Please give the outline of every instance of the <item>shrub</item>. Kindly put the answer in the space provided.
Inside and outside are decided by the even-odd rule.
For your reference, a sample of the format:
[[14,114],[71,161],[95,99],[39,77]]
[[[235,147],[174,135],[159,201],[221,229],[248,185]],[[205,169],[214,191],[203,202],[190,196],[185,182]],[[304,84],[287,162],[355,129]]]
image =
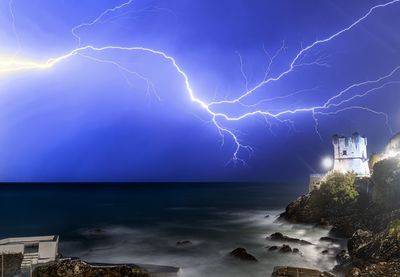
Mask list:
[[327,176],[325,181],[321,185],[320,189],[313,194],[313,205],[324,209],[326,214],[335,214],[333,215],[345,214],[350,211],[347,209],[354,207],[358,200],[359,194],[355,187],[356,175],[353,173],[349,173],[343,174],[338,172],[334,172]]
[[400,204],[398,200],[400,196],[400,159],[397,157],[394,158],[386,159],[379,162],[375,165],[372,177],[374,183],[373,202],[386,209],[394,209],[400,207]]
[[398,219],[394,221],[390,224],[389,231],[389,235],[398,238],[396,239],[400,239],[400,220]]

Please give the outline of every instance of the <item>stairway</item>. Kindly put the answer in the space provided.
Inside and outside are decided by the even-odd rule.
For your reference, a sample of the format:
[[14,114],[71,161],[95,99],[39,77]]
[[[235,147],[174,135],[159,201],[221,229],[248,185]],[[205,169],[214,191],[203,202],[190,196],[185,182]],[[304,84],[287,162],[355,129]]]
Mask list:
[[39,255],[38,253],[25,253],[23,257],[23,259],[21,264],[21,268],[31,268],[31,266],[36,264],[38,263]]

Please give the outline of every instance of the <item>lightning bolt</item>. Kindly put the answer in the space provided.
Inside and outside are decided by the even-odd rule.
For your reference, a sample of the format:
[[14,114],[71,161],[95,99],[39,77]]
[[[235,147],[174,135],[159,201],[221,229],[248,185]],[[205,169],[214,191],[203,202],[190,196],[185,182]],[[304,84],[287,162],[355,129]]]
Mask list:
[[20,38],[17,32],[15,15],[14,10],[14,0],[10,0],[9,3],[9,12],[11,17],[11,21],[12,29],[17,45],[17,49],[15,53],[13,55],[13,59],[16,58],[22,49],[21,42]]
[[106,10],[93,20],[91,22],[85,23],[80,24],[72,28],[71,32],[73,36],[77,39],[78,43],[78,48],[81,44],[81,38],[77,33],[78,30],[85,27],[89,27],[94,25],[100,22],[103,17],[110,13],[112,13],[127,6],[128,6],[133,3],[133,0],[129,0],[129,1],[122,3],[122,4]]
[[[153,85],[148,78],[143,76],[136,71],[130,69],[113,60],[100,59],[94,56],[95,53],[101,52],[124,51],[138,53],[147,53],[157,56],[161,60],[169,63],[185,85],[185,92],[190,100],[201,107],[209,117],[209,122],[214,125],[224,144],[226,136],[230,137],[234,144],[234,148],[231,161],[236,162],[244,162],[242,155],[244,151],[250,154],[253,150],[250,146],[243,143],[238,136],[239,131],[226,127],[227,122],[241,121],[254,116],[261,116],[271,129],[270,119],[293,126],[292,116],[299,113],[310,113],[315,123],[315,130],[321,138],[318,129],[319,124],[317,116],[324,116],[333,115],[350,110],[361,110],[383,116],[390,131],[389,116],[383,112],[376,111],[370,108],[356,105],[343,106],[355,100],[380,90],[387,86],[399,84],[400,81],[390,81],[400,69],[400,65],[390,72],[373,80],[369,80],[353,84],[340,91],[320,105],[296,108],[278,111],[272,111],[268,109],[257,109],[237,115],[232,115],[226,112],[219,112],[218,107],[225,105],[233,105],[238,104],[244,107],[254,109],[266,102],[288,98],[308,90],[301,90],[281,96],[272,98],[267,98],[252,104],[243,104],[244,100],[268,84],[281,80],[299,67],[310,66],[330,66],[326,61],[327,57],[317,57],[313,62],[304,62],[309,52],[318,46],[328,43],[353,29],[370,16],[378,9],[397,4],[400,0],[394,0],[371,7],[365,14],[356,20],[350,25],[323,39],[316,40],[307,46],[301,48],[293,58],[287,68],[273,77],[270,76],[271,68],[278,55],[285,50],[285,44],[272,56],[263,48],[269,60],[263,79],[249,90],[249,83],[243,67],[243,58],[238,52],[241,73],[245,82],[246,90],[235,99],[208,102],[201,99],[192,88],[189,77],[174,57],[161,50],[140,46],[134,46],[130,47],[114,45],[109,45],[101,47],[89,44],[81,47],[81,37],[77,34],[80,29],[93,26],[102,21],[105,16],[131,5],[134,0],[130,0],[104,11],[92,21],[75,26],[71,30],[72,35],[77,39],[78,46],[62,55],[41,62],[32,60],[20,59],[0,59],[0,74],[7,74],[29,70],[44,70],[49,69],[75,56],[79,56],[100,63],[112,65],[125,74],[133,75],[146,83],[148,95],[152,90],[157,96]],[[363,89],[363,93],[351,94],[354,89]],[[10,0],[10,11],[12,11],[12,0]],[[13,15],[13,27],[16,23]],[[368,90],[367,86],[375,86]]]

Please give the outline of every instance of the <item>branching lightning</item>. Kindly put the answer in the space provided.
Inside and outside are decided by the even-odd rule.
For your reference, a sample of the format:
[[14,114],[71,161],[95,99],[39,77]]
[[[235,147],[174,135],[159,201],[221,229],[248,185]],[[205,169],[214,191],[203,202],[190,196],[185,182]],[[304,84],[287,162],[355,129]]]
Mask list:
[[108,14],[116,11],[132,4],[133,0],[129,0],[129,1],[122,3],[122,4],[106,10],[100,14],[100,15],[90,22],[88,23],[83,23],[76,26],[71,29],[71,32],[74,37],[78,40],[78,48],[81,44],[81,38],[77,33],[78,30],[85,27],[89,27],[94,25],[101,21],[102,18]]
[[[89,44],[81,46],[81,38],[78,34],[79,30],[85,27],[91,27],[102,21],[105,16],[132,4],[134,0],[130,0],[106,10],[93,20],[87,23],[83,23],[72,28],[71,32],[78,42],[78,46],[63,55],[51,58],[43,62],[30,60],[8,59],[0,59],[0,76],[8,73],[30,70],[42,70],[49,69],[75,56],[81,57],[96,62],[113,66],[123,73],[134,76],[146,83],[148,94],[152,93],[159,97],[150,79],[112,59],[99,59],[95,54],[101,52],[123,51],[140,54],[147,53],[154,55],[162,61],[169,63],[185,86],[185,92],[190,100],[201,107],[209,117],[209,121],[214,125],[224,144],[226,137],[230,137],[235,145],[232,156],[232,162],[244,162],[242,157],[243,151],[252,152],[252,148],[241,141],[237,131],[227,127],[227,122],[241,121],[259,115],[271,129],[271,120],[286,124],[293,125],[292,117],[299,113],[310,113],[315,123],[315,130],[319,136],[318,127],[319,123],[317,116],[324,116],[333,115],[350,110],[360,110],[383,116],[390,131],[389,116],[383,112],[377,111],[368,107],[351,104],[354,100],[359,99],[390,85],[399,85],[400,81],[391,80],[400,70],[400,65],[388,73],[373,80],[362,81],[351,85],[338,92],[320,105],[275,111],[265,108],[261,108],[262,104],[295,96],[315,89],[305,89],[275,97],[265,98],[254,103],[245,103],[250,96],[258,92],[268,84],[282,80],[297,69],[306,66],[328,66],[327,57],[319,56],[309,63],[305,61],[310,51],[318,46],[328,43],[353,29],[379,9],[400,3],[400,0],[395,0],[374,6],[350,25],[323,39],[316,40],[307,46],[301,48],[290,62],[286,69],[274,76],[270,76],[272,66],[277,57],[285,50],[285,43],[272,56],[263,48],[268,59],[268,64],[265,70],[264,78],[250,89],[248,79],[245,73],[242,56],[238,53],[240,64],[240,71],[245,82],[246,90],[237,97],[232,99],[208,102],[201,99],[192,87],[189,76],[178,63],[177,59],[163,51],[142,46],[136,46],[128,47],[115,45],[97,46]],[[232,115],[228,112],[220,112],[219,108],[223,105],[239,105],[250,110],[237,115]],[[14,32],[16,35],[14,14],[12,14]],[[354,89],[364,90],[359,93],[353,93]],[[10,0],[10,12],[12,12],[12,0]]]

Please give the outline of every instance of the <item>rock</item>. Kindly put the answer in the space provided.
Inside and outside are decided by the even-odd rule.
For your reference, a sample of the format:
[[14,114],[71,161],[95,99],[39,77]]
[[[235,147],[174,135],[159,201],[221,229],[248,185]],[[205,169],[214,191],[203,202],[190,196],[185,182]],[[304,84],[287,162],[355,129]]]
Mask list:
[[321,275],[321,277],[336,277],[336,275],[330,272],[324,271]]
[[264,216],[266,217],[264,218],[269,218],[271,216],[268,214]]
[[318,270],[305,268],[293,267],[288,267],[276,266],[278,267],[274,267],[273,271],[272,276],[277,277],[323,277],[327,276],[328,277],[334,277],[336,276],[331,273],[327,272],[322,272]]
[[271,239],[279,240],[284,238],[284,235],[282,233],[278,232],[274,233],[271,235],[270,236]]
[[270,235],[269,239],[276,241],[289,242],[293,243],[297,243],[305,245],[309,245],[313,244],[307,241],[295,238],[293,238],[286,236],[279,232],[277,232]]
[[[358,229],[362,229],[381,230],[386,228],[388,222],[393,219],[394,216],[387,213],[383,212],[375,207],[366,207],[366,203],[363,202],[362,205],[347,208],[339,207],[334,207],[328,210],[315,204],[316,203],[315,199],[318,199],[318,191],[313,191],[308,194],[302,196],[289,204],[286,208],[285,212],[281,214],[279,218],[282,219],[297,223],[313,223],[322,226],[333,226],[332,232],[349,238]],[[400,219],[400,209],[397,216]]]
[[372,260],[376,261],[391,262],[400,262],[400,240],[395,236],[391,236],[389,232],[389,226],[386,230],[378,233],[374,233],[370,231],[362,230],[357,230],[348,242],[348,249],[351,256],[365,261]]
[[323,241],[333,243],[338,241],[339,240],[329,237],[322,237],[321,236],[320,241]]
[[353,268],[346,273],[346,277],[367,277],[388,276],[395,277],[400,276],[400,263],[396,262],[379,262],[377,263],[369,263],[358,265],[359,266]]
[[293,248],[293,249],[288,245],[284,244],[280,247],[276,246],[270,246],[268,249],[268,251],[275,251],[279,249],[279,252],[284,253],[289,253],[298,254],[302,255],[302,252],[297,248]]
[[292,252],[295,253],[300,253],[300,250],[297,248],[293,248]]
[[329,227],[330,225],[330,224],[329,220],[325,218],[321,218],[319,222],[318,221],[319,225],[321,225],[323,227]]
[[101,265],[97,266],[95,265],[91,265],[83,261],[79,260],[64,260],[53,263],[44,265],[40,265],[35,268],[32,275],[34,277],[95,277],[99,276],[116,277],[149,277],[150,275],[142,269],[136,266],[132,265],[106,265],[108,266]]
[[371,258],[373,254],[373,252],[377,250],[375,245],[377,241],[375,239],[374,241],[374,236],[372,232],[363,230],[357,230],[348,242],[348,249],[351,256],[360,259],[367,260]]
[[292,250],[290,246],[288,245],[283,245],[280,249],[279,251],[283,253],[287,253],[292,252]]
[[176,242],[176,245],[179,246],[187,246],[192,245],[192,242],[188,240],[183,240],[185,241],[180,241]]
[[270,251],[274,251],[278,250],[278,246],[272,246],[267,249]]
[[324,250],[320,253],[324,255],[325,255],[329,253],[329,251],[328,250]]
[[352,269],[349,273],[350,274],[345,274],[348,276],[359,277],[363,276],[360,274],[362,274],[360,269],[356,267]]
[[246,249],[242,248],[236,248],[236,249],[229,253],[229,256],[242,261],[254,262],[258,262],[258,260],[252,255],[248,253]]
[[302,196],[292,202],[286,207],[285,212],[281,214],[279,218],[287,220],[291,222],[310,223],[318,223],[323,216],[323,210],[313,206],[310,200],[311,196],[314,192],[310,193]]
[[351,258],[347,250],[341,250],[336,256],[336,260],[339,265],[343,265],[351,262]]

